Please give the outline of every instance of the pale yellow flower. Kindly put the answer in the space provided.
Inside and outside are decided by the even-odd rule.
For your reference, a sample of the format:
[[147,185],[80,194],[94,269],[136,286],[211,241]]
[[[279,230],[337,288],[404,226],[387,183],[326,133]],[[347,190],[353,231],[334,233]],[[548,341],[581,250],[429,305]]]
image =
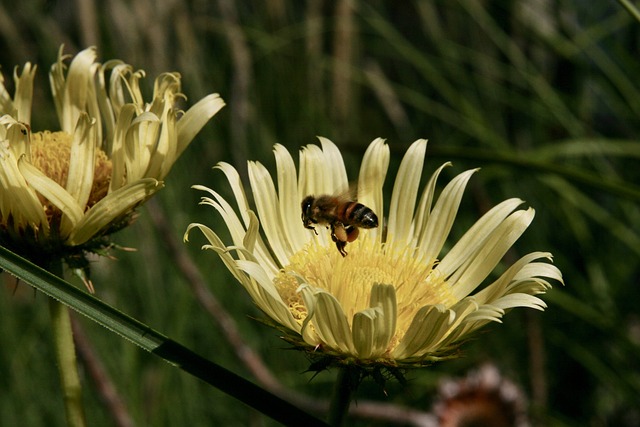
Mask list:
[[[139,83],[145,74],[118,60],[112,60],[103,64],[96,62],[96,49],[90,48],[77,54],[68,67],[61,47],[57,62],[51,67],[50,80],[60,130],[32,132],[31,125],[33,85],[36,68],[29,63],[14,72],[15,96],[9,94],[0,75],[0,244],[10,248],[33,260],[45,262],[51,259],[82,257],[83,252],[99,250],[108,245],[104,237],[130,223],[134,209],[161,188],[165,177],[176,160],[210,118],[225,104],[217,94],[208,95],[183,113],[176,106],[176,101],[185,96],[180,93],[181,79],[178,73],[165,73],[156,78],[152,100],[144,102]],[[34,113],[44,113],[35,106]]]
[[223,216],[233,241],[228,245],[206,225],[191,224],[186,233],[197,227],[210,242],[204,248],[215,251],[258,306],[285,335],[285,339],[314,353],[331,357],[338,363],[355,363],[365,366],[419,366],[450,356],[469,334],[489,322],[499,322],[507,311],[516,307],[545,309],[545,303],[537,297],[551,287],[549,280],[563,281],[560,271],[552,265],[538,260],[551,259],[550,253],[536,252],[523,256],[491,283],[484,283],[502,258],[529,225],[535,215],[533,209],[519,209],[523,202],[518,199],[506,200],[487,212],[456,242],[447,242],[465,187],[475,170],[469,170],[457,176],[436,196],[436,179],[447,163],[438,168],[421,190],[420,186],[426,149],[426,140],[416,141],[405,154],[396,177],[388,209],[384,205],[383,185],[390,160],[389,147],[380,139],[374,140],[364,155],[357,183],[358,201],[372,209],[379,217],[380,227],[361,230],[359,238],[346,246],[348,255],[342,256],[331,241],[330,230],[316,226],[317,234],[303,227],[300,201],[307,195],[330,194],[348,190],[347,172],[340,152],[329,140],[321,138],[321,147],[311,145],[301,149],[298,173],[289,151],[277,144],[274,150],[277,169],[274,180],[262,163],[250,162],[248,171],[255,210],[251,208],[236,170],[225,162],[216,166],[226,175],[235,196],[235,208],[214,190],[201,186],[194,187],[209,193],[201,202],[214,208]]

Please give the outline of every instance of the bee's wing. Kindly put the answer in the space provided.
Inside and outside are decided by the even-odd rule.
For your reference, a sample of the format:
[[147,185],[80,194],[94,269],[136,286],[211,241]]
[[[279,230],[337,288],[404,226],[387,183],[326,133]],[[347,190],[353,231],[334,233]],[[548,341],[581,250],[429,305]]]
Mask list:
[[340,202],[349,202],[357,200],[357,183],[350,183],[349,188],[343,191],[341,191],[332,195],[333,198]]

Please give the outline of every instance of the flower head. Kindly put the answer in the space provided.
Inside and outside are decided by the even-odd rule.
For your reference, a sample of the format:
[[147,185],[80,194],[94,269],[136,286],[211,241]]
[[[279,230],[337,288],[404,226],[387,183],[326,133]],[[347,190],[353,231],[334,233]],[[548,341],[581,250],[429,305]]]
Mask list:
[[535,296],[551,288],[548,279],[562,281],[560,270],[538,259],[551,259],[550,253],[536,252],[522,257],[491,283],[474,293],[499,263],[502,257],[529,225],[534,215],[533,209],[518,209],[523,202],[518,199],[506,200],[487,212],[456,242],[447,243],[466,184],[476,170],[469,170],[457,176],[436,196],[436,180],[446,164],[438,168],[424,187],[420,186],[427,141],[418,139],[407,151],[399,168],[387,211],[384,205],[383,185],[389,164],[389,149],[382,139],[374,140],[364,155],[357,184],[357,201],[372,210],[379,219],[380,227],[361,230],[358,238],[346,245],[347,255],[343,256],[332,242],[332,225],[308,230],[301,220],[301,201],[307,196],[339,193],[348,190],[347,174],[340,152],[333,143],[321,137],[321,147],[311,145],[301,149],[298,173],[289,151],[277,144],[274,150],[277,166],[276,183],[262,163],[249,162],[249,177],[256,212],[251,209],[236,170],[224,162],[216,166],[226,175],[235,196],[236,209],[215,191],[202,186],[194,187],[209,193],[201,202],[215,208],[223,217],[234,242],[227,244],[206,225],[192,223],[186,232],[198,227],[210,242],[204,248],[215,251],[258,306],[293,343],[314,353],[328,356],[339,363],[396,367],[418,366],[451,356],[469,333],[492,321],[499,322],[507,310],[517,307],[544,309],[545,303]]
[[178,110],[175,102],[185,96],[180,93],[180,74],[167,72],[156,78],[151,102],[144,102],[139,83],[145,74],[118,60],[97,63],[95,48],[86,49],[75,56],[68,67],[61,47],[57,62],[51,67],[50,80],[60,130],[32,132],[31,121],[33,84],[36,68],[27,62],[20,73],[17,68],[14,73],[15,97],[9,94],[0,75],[0,243],[37,262],[45,263],[54,258],[63,258],[68,261],[83,257],[84,251],[97,251],[109,245],[106,236],[130,223],[135,208],[160,189],[172,165],[202,127],[224,104],[217,94],[208,95],[185,112]]
[[484,426],[491,427],[526,427],[530,425],[526,412],[526,397],[518,385],[502,375],[494,365],[483,365],[476,371],[471,372],[464,378],[446,379],[441,382],[437,399],[434,405],[434,412],[440,427]]

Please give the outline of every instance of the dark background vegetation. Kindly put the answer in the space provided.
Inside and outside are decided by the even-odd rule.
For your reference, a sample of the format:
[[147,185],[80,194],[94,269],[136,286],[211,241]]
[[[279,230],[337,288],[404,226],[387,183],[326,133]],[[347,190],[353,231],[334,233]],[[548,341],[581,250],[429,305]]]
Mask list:
[[[14,67],[28,61],[38,64],[33,119],[34,130],[58,129],[46,75],[62,43],[69,54],[95,44],[101,61],[117,58],[147,71],[145,86],[149,94],[155,75],[165,71],[180,71],[188,106],[209,93],[219,92],[228,104],[204,129],[175,166],[155,201],[141,210],[138,223],[115,236],[117,242],[138,252],[117,252],[117,260],[93,261],[93,279],[98,297],[212,360],[253,381],[273,377],[288,390],[319,402],[329,397],[335,372],[305,373],[309,361],[278,339],[276,332],[249,317],[260,316],[248,297],[213,254],[199,251],[202,241],[195,234],[186,246],[179,241],[189,222],[202,222],[223,233],[223,224],[213,211],[197,205],[200,195],[189,186],[200,183],[229,194],[221,173],[210,170],[219,161],[228,161],[244,172],[247,159],[258,160],[273,168],[272,145],[279,142],[294,152],[320,135],[332,139],[342,150],[351,175],[355,178],[362,153],[374,137],[388,138],[395,168],[405,148],[417,138],[429,138],[427,174],[445,161],[453,161],[449,177],[471,167],[483,167],[468,189],[455,233],[457,237],[487,208],[508,197],[520,197],[537,210],[534,222],[509,255],[507,262],[533,250],[551,251],[567,286],[557,286],[544,297],[550,307],[543,313],[517,309],[464,347],[464,358],[408,373],[406,386],[388,382],[385,393],[374,381],[365,381],[356,399],[361,403],[373,400],[429,412],[440,381],[491,362],[525,391],[533,424],[560,426],[638,426],[640,330],[639,292],[640,224],[639,194],[640,122],[640,25],[619,3],[576,0],[337,1],[269,1],[262,2],[151,0],[26,0],[0,3],[0,63],[8,87]],[[272,421],[83,318],[78,320],[91,347],[103,364],[132,420],[138,426],[273,425]],[[7,278],[0,293],[0,425],[48,426],[65,425],[52,350],[46,297]],[[98,381],[91,377],[86,353],[81,354],[88,417],[92,426],[114,426],[114,410],[103,403]],[[186,267],[169,251],[171,238],[189,255],[224,310],[203,308],[206,296],[184,273]],[[260,357],[256,366],[239,356],[233,331],[219,325],[228,312],[242,341]],[[354,425],[393,424],[359,416]]]

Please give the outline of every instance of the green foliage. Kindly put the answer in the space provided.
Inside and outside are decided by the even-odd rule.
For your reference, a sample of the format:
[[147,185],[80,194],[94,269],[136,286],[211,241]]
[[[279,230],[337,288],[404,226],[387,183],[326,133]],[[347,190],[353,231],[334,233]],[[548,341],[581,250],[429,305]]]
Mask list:
[[[0,64],[9,87],[13,67],[30,61],[38,64],[33,120],[34,131],[56,127],[46,74],[62,42],[70,53],[97,44],[100,60],[118,58],[146,71],[149,85],[160,71],[180,71],[189,104],[212,92],[220,92],[228,105],[211,121],[176,164],[154,206],[142,209],[137,223],[113,237],[120,246],[137,248],[137,252],[119,252],[116,260],[92,261],[92,279],[100,299],[221,365],[257,383],[254,372],[240,359],[221,328],[202,306],[163,237],[167,231],[179,239],[189,222],[203,222],[224,235],[222,221],[197,204],[200,195],[188,187],[201,183],[224,194],[229,191],[222,174],[211,167],[224,160],[243,170],[247,160],[258,160],[273,168],[272,145],[279,142],[294,152],[320,134],[338,143],[355,178],[361,153],[374,137],[386,137],[396,161],[413,139],[429,138],[427,166],[430,170],[451,159],[455,172],[479,166],[454,233],[457,237],[490,206],[508,197],[520,197],[536,209],[536,219],[505,262],[533,250],[550,251],[566,282],[543,297],[549,306],[545,313],[513,313],[465,346],[463,359],[408,372],[406,388],[386,383],[387,397],[374,381],[363,382],[355,400],[377,399],[429,412],[441,377],[461,375],[468,369],[489,360],[525,389],[536,422],[551,425],[638,425],[637,398],[640,394],[638,282],[640,275],[640,167],[640,98],[638,48],[640,25],[623,7],[604,2],[453,1],[361,2],[352,10],[330,2],[201,2],[81,2],[24,0],[14,10],[0,5],[0,15],[12,18],[0,27]],[[137,425],[246,425],[261,420],[261,415],[84,319],[80,322]],[[0,425],[51,426],[64,425],[44,296],[6,276],[0,298]],[[335,372],[322,372],[311,381],[305,356],[288,348],[271,329],[249,318],[261,315],[215,256],[201,251],[196,238],[185,247],[212,292],[235,321],[243,341],[256,351],[285,388],[319,398],[329,395]],[[92,426],[115,425],[89,373],[85,373],[86,412]],[[158,206],[168,214],[170,230],[160,231],[150,215]],[[370,420],[357,419],[356,425],[372,425]]]

